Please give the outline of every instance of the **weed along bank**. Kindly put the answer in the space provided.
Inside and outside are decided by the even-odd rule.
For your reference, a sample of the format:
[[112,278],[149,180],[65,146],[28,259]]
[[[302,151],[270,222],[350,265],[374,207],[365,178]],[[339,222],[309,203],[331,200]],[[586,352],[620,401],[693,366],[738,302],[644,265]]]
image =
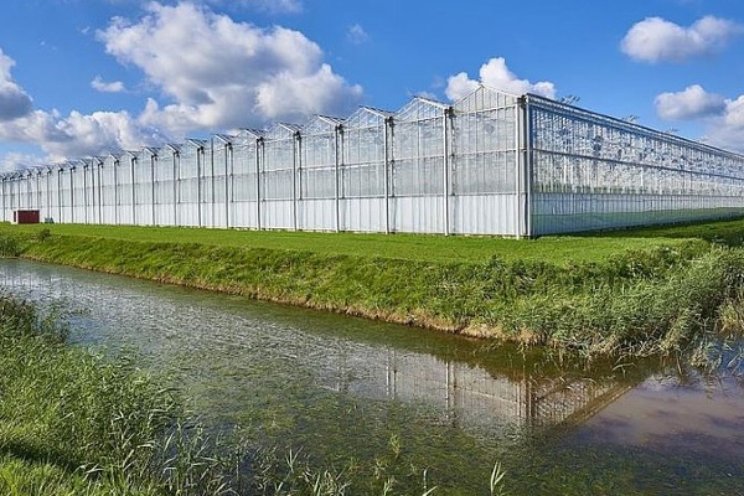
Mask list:
[[318,115],[303,125],[278,123],[265,130],[242,130],[236,135],[216,135],[209,139],[119,152],[1,175],[2,217],[9,222],[17,210],[39,210],[41,218],[57,223],[177,226],[395,233],[480,234],[525,237],[601,229],[729,217],[744,214],[744,156],[533,95],[514,96],[482,86],[452,106],[417,96],[396,113],[364,107],[344,119]]

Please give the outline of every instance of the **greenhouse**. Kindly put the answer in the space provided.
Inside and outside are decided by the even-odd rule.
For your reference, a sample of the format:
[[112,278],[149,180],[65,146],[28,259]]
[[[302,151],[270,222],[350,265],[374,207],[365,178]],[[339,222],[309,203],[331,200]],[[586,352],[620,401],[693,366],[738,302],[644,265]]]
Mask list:
[[534,95],[517,96],[482,87],[453,105],[416,97],[395,113],[364,106],[345,119],[317,115],[303,125],[277,123],[265,130],[243,130],[235,135],[215,135],[208,139],[130,151],[112,151],[107,155],[29,169],[1,175],[3,220],[12,221],[17,210],[37,210],[46,222],[398,233],[482,234],[523,237],[744,215],[744,156]]

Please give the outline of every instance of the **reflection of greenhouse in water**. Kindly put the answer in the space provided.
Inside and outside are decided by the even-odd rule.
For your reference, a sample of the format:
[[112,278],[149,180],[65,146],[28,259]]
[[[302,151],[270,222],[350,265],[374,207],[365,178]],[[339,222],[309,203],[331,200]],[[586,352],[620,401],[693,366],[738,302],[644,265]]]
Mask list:
[[438,412],[443,419],[464,428],[474,427],[485,428],[501,427],[506,424],[514,426],[548,426],[574,421],[578,422],[593,415],[631,388],[631,384],[585,378],[569,378],[534,375],[527,369],[518,373],[511,369],[504,376],[495,375],[483,368],[456,361],[446,361],[432,355],[413,353],[403,353],[390,349],[369,350],[363,362],[356,361],[352,367],[347,364],[328,364],[329,368],[336,367],[340,370],[353,370],[352,376],[328,370],[321,382],[326,388],[370,398],[422,404]]
[[44,166],[0,176],[3,219],[10,222],[15,211],[33,209],[53,222],[375,232],[411,232],[523,236],[731,216],[744,214],[744,156],[532,95],[515,96],[482,87],[451,105],[417,97],[395,113],[365,107],[343,120],[318,115],[304,125],[276,124],[265,131],[245,130],[234,136],[216,135],[209,139],[93,157],[52,166]]
[[[492,433],[511,427],[548,427],[556,424],[578,422],[593,415],[632,387],[632,382],[558,375],[521,363],[521,357],[507,358],[481,363],[477,360],[470,363],[449,355],[429,351],[433,347],[404,344],[392,347],[387,333],[380,341],[368,342],[370,328],[364,327],[358,333],[339,336],[327,332],[325,320],[321,325],[324,332],[315,332],[305,319],[282,324],[256,319],[246,328],[243,306],[236,313],[221,306],[198,306],[190,297],[183,302],[141,290],[131,292],[128,280],[93,274],[94,283],[76,279],[79,271],[68,269],[60,276],[56,267],[42,265],[27,272],[12,266],[0,267],[0,284],[14,294],[34,302],[42,295],[42,308],[49,304],[53,312],[72,310],[75,318],[84,317],[81,325],[95,330],[97,321],[103,318],[105,331],[94,331],[108,336],[106,340],[121,339],[126,350],[149,332],[155,333],[144,341],[148,352],[171,354],[171,335],[183,335],[177,346],[193,346],[201,351],[206,345],[198,340],[227,343],[230,349],[218,348],[220,357],[242,350],[230,359],[230,373],[239,376],[256,368],[269,375],[287,373],[288,380],[300,379],[301,384],[364,399],[397,402],[415,407],[422,406],[437,421],[468,430]],[[91,304],[96,307],[92,312],[93,323],[87,322]],[[102,300],[108,303],[105,309],[97,307]],[[399,329],[406,334],[416,331]]]

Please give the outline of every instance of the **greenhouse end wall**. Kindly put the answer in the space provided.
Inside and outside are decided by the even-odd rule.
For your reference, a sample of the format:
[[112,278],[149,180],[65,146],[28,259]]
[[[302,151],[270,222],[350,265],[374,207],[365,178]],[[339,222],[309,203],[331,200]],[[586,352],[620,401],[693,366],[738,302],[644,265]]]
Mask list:
[[744,157],[532,95],[516,96],[481,87],[452,106],[417,96],[396,113],[363,107],[344,120],[317,115],[303,126],[279,123],[265,131],[243,130],[236,136],[215,135],[210,139],[106,155],[1,175],[2,216],[9,222],[17,209],[39,209],[43,219],[63,223],[179,226],[396,233],[482,234],[520,237],[744,215]]

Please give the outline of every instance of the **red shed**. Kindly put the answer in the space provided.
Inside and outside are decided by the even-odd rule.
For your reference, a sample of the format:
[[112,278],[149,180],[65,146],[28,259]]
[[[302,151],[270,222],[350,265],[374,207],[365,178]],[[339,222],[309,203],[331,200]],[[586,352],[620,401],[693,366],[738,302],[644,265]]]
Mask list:
[[40,210],[15,210],[13,217],[14,223],[19,224],[38,224],[40,221]]

